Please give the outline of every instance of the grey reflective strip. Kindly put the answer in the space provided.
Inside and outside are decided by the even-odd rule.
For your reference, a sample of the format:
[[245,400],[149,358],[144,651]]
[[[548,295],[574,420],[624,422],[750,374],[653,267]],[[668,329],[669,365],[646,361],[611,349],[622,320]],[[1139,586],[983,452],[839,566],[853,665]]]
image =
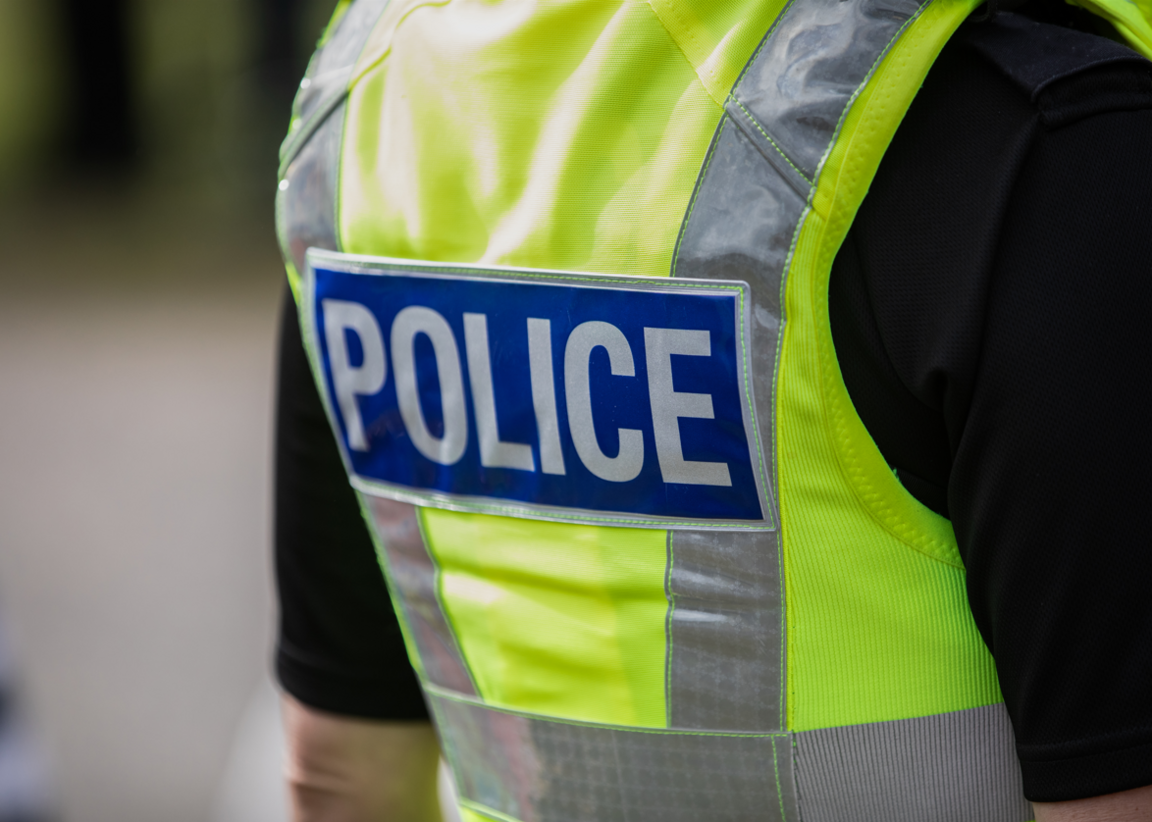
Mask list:
[[682,531],[668,533],[669,573],[667,582],[670,601],[667,659],[668,673],[668,719],[670,728],[768,732],[785,728],[783,692],[785,683],[781,583],[778,558],[778,532],[726,533]]
[[[751,350],[754,394],[761,439],[769,460],[770,476],[775,484],[774,402],[778,339],[782,323],[781,301],[783,276],[797,226],[806,206],[806,194],[802,197],[763,157],[748,136],[725,117],[720,124],[683,228],[673,264],[674,277],[743,280],[751,286]],[[775,487],[769,496],[775,501]]]
[[285,258],[290,259],[298,273],[303,274],[306,266],[305,253],[310,246],[338,251],[339,243],[336,224],[339,163],[343,132],[344,104],[340,104],[314,133],[288,166],[281,181],[276,203],[277,231]]
[[917,13],[920,7],[918,0],[804,0],[792,3],[768,37],[766,42],[740,78],[726,108],[730,116],[746,123],[765,141],[765,155],[777,155],[808,181],[814,181],[824,157],[837,135],[843,114],[903,26]]
[[[668,716],[672,727],[770,731],[784,728],[784,603],[779,533],[717,534],[681,531],[670,537],[668,584]],[[805,207],[805,199],[769,164],[747,135],[725,118],[719,127],[680,238],[674,264],[674,276],[745,280],[751,287],[751,351],[754,398],[771,484],[775,486],[774,391],[781,317],[781,281],[796,226]],[[775,487],[768,498],[776,505]]]
[[292,129],[281,147],[281,162],[287,164],[309,136],[311,132],[345,96],[352,72],[374,26],[388,4],[388,0],[356,0],[345,13],[329,40],[313,56],[293,105]]
[[438,570],[428,550],[419,522],[418,509],[410,504],[365,495],[360,498],[367,505],[377,532],[387,556],[390,579],[395,587],[408,625],[410,638],[416,644],[426,681],[463,694],[476,695],[476,690],[438,597]]
[[1012,727],[1002,703],[964,711],[913,719],[796,733],[796,771],[805,822],[926,822],[1025,822],[1034,818],[1031,804],[1024,798]]
[[[745,280],[751,287],[753,394],[772,479],[776,481],[775,398],[785,273],[823,161],[838,134],[844,113],[900,31],[919,11],[917,0],[798,0],[785,10],[735,84],[709,151],[680,234],[672,265],[673,277]],[[674,727],[774,730],[782,728],[784,711],[784,606],[779,539],[773,535],[723,535],[680,532],[670,539],[668,582],[668,716]]]
[[709,735],[617,728],[525,717],[429,693],[447,754],[454,767],[458,790],[464,805],[479,812],[529,822],[746,822],[753,819],[774,822],[797,819],[788,735]]

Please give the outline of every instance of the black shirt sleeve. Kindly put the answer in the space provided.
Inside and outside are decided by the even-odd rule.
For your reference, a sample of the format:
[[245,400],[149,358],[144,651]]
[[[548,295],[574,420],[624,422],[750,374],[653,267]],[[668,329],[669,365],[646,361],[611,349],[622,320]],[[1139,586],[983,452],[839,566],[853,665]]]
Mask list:
[[1152,784],[1152,539],[1146,529],[1152,491],[1152,141],[1152,77],[1147,63],[1110,64],[1075,72],[1028,95],[997,60],[996,48],[1012,47],[1012,37],[995,24],[967,25],[941,56],[900,129],[832,271],[829,313],[844,379],[863,422],[907,489],[927,506],[951,517],[966,568],[969,599],[978,628],[995,657],[1002,689],[1014,726],[1027,796],[1036,802],[1076,799]]
[[401,633],[368,531],[349,483],[305,356],[293,301],[289,294],[284,305],[280,340],[276,438],[275,503],[275,560],[280,602],[280,628],[276,659],[277,676],[286,691],[307,706],[334,713],[386,720],[426,720],[428,716],[419,686],[407,656]]

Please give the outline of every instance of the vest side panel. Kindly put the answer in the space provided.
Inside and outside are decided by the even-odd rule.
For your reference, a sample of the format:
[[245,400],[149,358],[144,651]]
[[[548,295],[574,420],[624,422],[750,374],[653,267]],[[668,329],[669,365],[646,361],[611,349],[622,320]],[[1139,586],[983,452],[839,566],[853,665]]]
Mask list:
[[924,716],[997,703],[1000,699],[993,662],[972,621],[964,586],[964,576],[949,524],[914,500],[893,477],[851,406],[836,361],[828,320],[827,293],[830,265],[893,133],[940,48],[970,9],[971,3],[937,0],[897,43],[846,117],[839,141],[829,154],[798,240],[789,276],[779,398],[781,500],[788,601],[789,727],[802,730]]

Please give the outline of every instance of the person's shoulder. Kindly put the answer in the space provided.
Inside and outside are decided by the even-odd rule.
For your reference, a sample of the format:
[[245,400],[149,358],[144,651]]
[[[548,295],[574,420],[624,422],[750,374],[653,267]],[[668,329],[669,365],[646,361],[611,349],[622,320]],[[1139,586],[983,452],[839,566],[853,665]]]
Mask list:
[[983,23],[969,23],[958,32],[957,45],[973,52],[990,65],[1020,93],[1025,96],[1047,126],[1056,127],[1094,115],[1108,112],[1152,108],[1152,63],[1125,45],[1102,36],[1034,20],[1019,14],[1002,13]]

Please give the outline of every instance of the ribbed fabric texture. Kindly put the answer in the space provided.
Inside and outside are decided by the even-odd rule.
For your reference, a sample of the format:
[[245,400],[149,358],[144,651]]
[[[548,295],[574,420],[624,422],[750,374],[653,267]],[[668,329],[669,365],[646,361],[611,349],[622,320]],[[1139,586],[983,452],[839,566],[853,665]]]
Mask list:
[[798,788],[805,822],[925,822],[1025,822],[1034,818],[1030,802],[1024,801],[1009,719],[1002,704],[946,714],[891,722],[804,732],[795,737]]

